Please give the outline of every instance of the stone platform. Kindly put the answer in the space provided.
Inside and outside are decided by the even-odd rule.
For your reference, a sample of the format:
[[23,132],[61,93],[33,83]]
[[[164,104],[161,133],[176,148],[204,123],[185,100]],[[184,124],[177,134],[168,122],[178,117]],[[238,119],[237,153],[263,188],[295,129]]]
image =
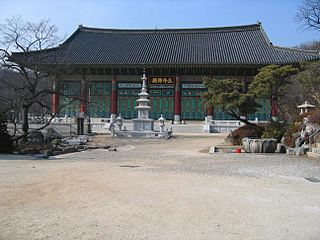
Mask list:
[[156,131],[146,131],[148,130],[142,131],[133,131],[135,130],[129,131],[120,131],[116,130],[114,133],[114,136],[117,137],[129,137],[140,138],[138,137],[145,138],[165,138],[167,139],[171,137],[172,135],[172,131],[166,131],[162,132]]

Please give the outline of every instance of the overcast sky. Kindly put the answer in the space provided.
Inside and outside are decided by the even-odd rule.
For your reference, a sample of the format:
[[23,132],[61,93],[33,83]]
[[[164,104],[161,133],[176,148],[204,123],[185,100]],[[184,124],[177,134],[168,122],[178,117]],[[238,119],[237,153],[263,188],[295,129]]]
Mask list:
[[60,36],[69,36],[75,31],[79,24],[86,26],[104,28],[122,28],[120,29],[133,28],[190,28],[209,27],[228,26],[252,24],[258,21],[262,22],[264,28],[271,41],[276,45],[283,46],[295,46],[301,43],[320,39],[320,34],[315,32],[301,30],[293,19],[301,0],[85,0],[0,0],[0,23],[4,23],[5,19],[19,15],[25,20],[34,22],[38,22],[40,19],[47,18],[58,27]]

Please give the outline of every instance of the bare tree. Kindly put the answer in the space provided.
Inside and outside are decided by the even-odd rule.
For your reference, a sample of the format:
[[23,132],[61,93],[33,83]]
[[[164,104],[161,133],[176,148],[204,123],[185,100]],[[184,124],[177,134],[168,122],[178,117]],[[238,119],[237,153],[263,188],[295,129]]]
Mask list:
[[[51,108],[50,103],[50,95],[54,93],[50,80],[50,75],[43,73],[39,68],[42,61],[40,57],[35,58],[33,52],[45,49],[57,44],[59,40],[57,36],[57,29],[55,25],[50,25],[49,20],[43,19],[39,23],[25,22],[19,17],[12,17],[11,19],[7,19],[5,23],[0,25],[0,42],[3,47],[0,47],[0,64],[1,68],[13,71],[20,74],[21,81],[17,82],[13,82],[8,79],[3,79],[3,83],[7,85],[14,93],[15,97],[3,95],[1,97],[1,101],[7,101],[9,109],[19,109],[22,114],[22,134],[20,137],[26,136],[29,132],[29,128],[28,117],[30,109],[35,106],[41,109],[42,113],[49,113]],[[24,53],[24,57],[32,56],[32,67],[27,67],[22,63],[18,63],[10,61],[11,51],[20,52]],[[43,129],[48,123],[40,128]]]
[[296,48],[310,50],[315,50],[319,51],[320,49],[320,41],[313,40],[315,41],[311,41],[303,43],[300,44],[300,45],[293,47]]
[[296,78],[303,84],[305,90],[308,94],[309,96],[313,98],[313,100],[316,104],[320,104],[320,62],[318,61],[316,62],[310,62],[301,64],[301,71],[297,74]]
[[295,19],[303,28],[313,30],[320,31],[320,0],[303,0],[301,4],[299,5]]

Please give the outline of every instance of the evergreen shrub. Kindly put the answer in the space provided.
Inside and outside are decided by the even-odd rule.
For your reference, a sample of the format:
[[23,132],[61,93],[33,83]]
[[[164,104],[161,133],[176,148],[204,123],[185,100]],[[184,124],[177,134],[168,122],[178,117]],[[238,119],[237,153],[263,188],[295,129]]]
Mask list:
[[265,125],[265,129],[261,137],[264,138],[273,138],[278,140],[279,143],[283,136],[286,131],[286,127],[285,124],[277,121],[272,121],[272,120],[267,124]]

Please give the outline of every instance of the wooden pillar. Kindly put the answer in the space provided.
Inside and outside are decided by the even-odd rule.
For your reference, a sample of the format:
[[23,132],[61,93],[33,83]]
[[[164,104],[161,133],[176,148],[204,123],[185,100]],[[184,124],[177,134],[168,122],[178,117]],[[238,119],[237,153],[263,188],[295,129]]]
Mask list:
[[248,89],[248,81],[247,76],[244,76],[243,80],[242,78],[243,88],[243,92],[246,93],[247,93]]
[[52,113],[55,114],[59,113],[59,100],[60,96],[59,91],[59,80],[56,76],[53,80],[53,86],[52,103]]
[[[248,83],[247,78],[245,75],[242,80],[243,86],[243,90],[242,88],[243,93],[247,93],[248,89]],[[247,119],[247,115],[244,114],[240,112],[241,116],[240,114],[240,118],[245,120]]]
[[275,96],[272,96],[271,101],[271,116],[272,120],[277,121],[278,119],[278,107],[277,100]]
[[117,103],[118,99],[117,90],[117,81],[115,76],[113,76],[111,86],[111,112],[110,119],[111,117],[111,122],[115,122],[115,120],[117,116]]
[[82,76],[81,83],[80,101],[80,116],[85,116],[86,112],[86,91],[87,85],[86,80],[84,76]]
[[181,122],[181,86],[180,77],[177,76],[176,78],[175,85],[174,102],[174,124],[180,124]]
[[213,120],[214,110],[212,106],[207,106],[206,109],[206,116],[208,121]]

